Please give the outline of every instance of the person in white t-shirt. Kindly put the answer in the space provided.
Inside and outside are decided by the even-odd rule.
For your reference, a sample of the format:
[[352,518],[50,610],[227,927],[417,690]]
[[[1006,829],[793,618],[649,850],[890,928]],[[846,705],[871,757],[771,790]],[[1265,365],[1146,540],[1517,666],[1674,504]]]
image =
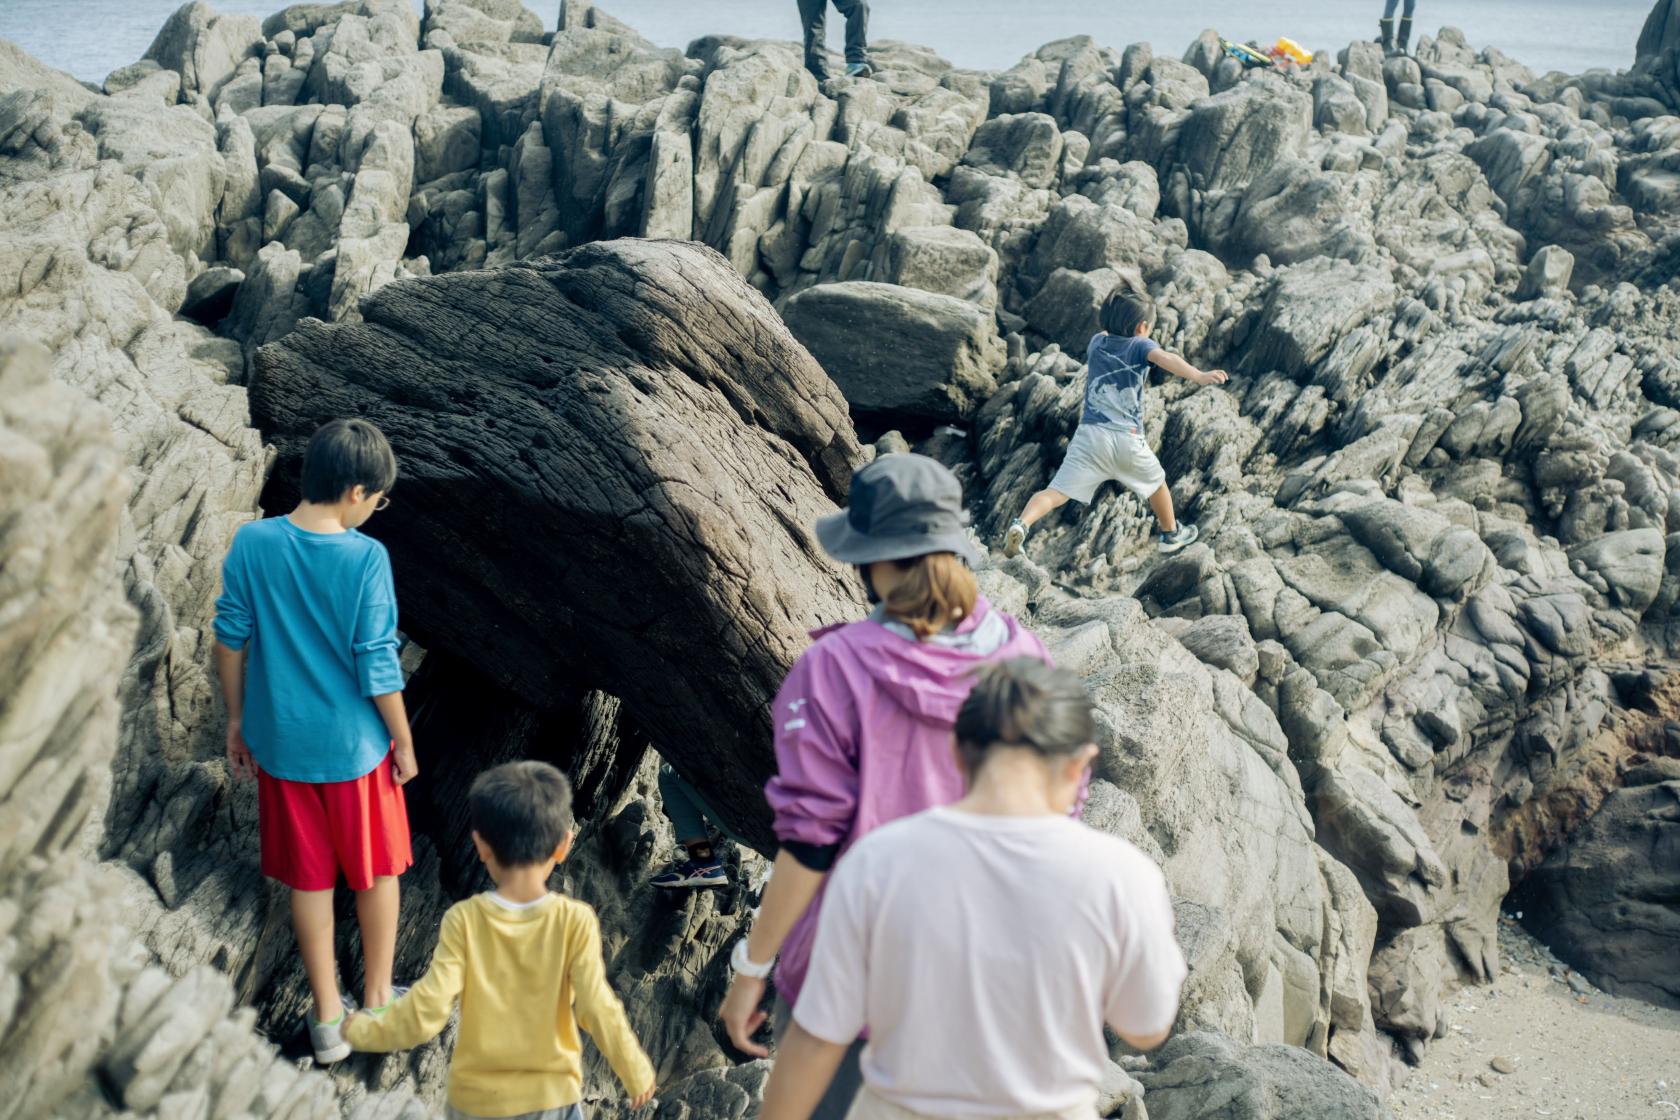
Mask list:
[[1176,1017],[1186,964],[1175,939],[1170,899],[1160,870],[1139,848],[1069,817],[1082,777],[1097,751],[1092,703],[1077,676],[1024,657],[982,669],[955,722],[955,748],[969,785],[963,800],[885,825],[860,841],[840,861],[831,878],[806,981],[766,1090],[761,1120],[807,1120],[852,1040],[868,1033],[861,1066],[865,1086],[847,1120],[1034,1118],[1091,1120],[1109,1057],[1103,1025],[1136,1049],[1149,1050],[1166,1039]]

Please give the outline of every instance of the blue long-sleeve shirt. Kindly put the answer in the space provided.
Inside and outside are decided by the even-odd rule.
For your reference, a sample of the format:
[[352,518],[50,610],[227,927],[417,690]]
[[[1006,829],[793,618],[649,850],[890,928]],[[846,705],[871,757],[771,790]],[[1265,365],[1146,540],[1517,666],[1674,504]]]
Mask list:
[[383,544],[354,530],[328,534],[303,530],[283,516],[248,523],[238,530],[223,566],[223,584],[215,621],[216,638],[234,651],[249,647],[242,732],[257,763],[268,775],[294,781],[320,783],[353,780],[370,772],[388,755],[391,737],[371,698],[403,689],[398,649],[396,599],[388,555]]

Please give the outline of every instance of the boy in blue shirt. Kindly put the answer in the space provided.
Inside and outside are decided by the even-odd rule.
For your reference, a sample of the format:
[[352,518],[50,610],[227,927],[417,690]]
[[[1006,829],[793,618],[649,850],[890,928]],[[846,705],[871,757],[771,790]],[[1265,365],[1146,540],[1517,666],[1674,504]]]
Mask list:
[[380,429],[362,419],[329,421],[313,435],[304,454],[301,503],[287,516],[254,521],[238,529],[225,562],[215,622],[215,662],[228,710],[227,759],[233,777],[257,779],[262,872],[290,887],[293,926],[315,1001],[308,1025],[317,1063],[338,1062],[351,1050],[340,1034],[344,1013],[334,954],[333,892],[341,872],[355,893],[363,944],[365,1007],[379,1011],[393,1000],[392,972],[399,903],[398,875],[413,863],[402,786],[418,772],[403,700],[395,593],[385,546],[356,530],[386,504],[398,470],[394,454]]
[[1033,495],[1022,514],[1010,523],[1004,541],[1005,556],[1018,555],[1031,525],[1071,499],[1088,505],[1098,488],[1109,479],[1120,482],[1147,502],[1160,525],[1159,550],[1165,554],[1179,551],[1198,539],[1196,526],[1176,522],[1171,494],[1161,465],[1144,438],[1142,392],[1152,365],[1201,385],[1223,384],[1229,379],[1223,370],[1203,372],[1183,359],[1160,348],[1149,336],[1155,316],[1154,304],[1147,296],[1118,287],[1106,300],[1099,315],[1104,331],[1092,337],[1087,353],[1087,380],[1081,422],[1069,444],[1064,461],[1049,487]]

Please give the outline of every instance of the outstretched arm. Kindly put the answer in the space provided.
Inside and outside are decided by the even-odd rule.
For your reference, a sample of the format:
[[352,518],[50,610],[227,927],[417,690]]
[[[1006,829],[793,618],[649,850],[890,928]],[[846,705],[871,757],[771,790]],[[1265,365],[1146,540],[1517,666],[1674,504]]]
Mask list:
[[1149,354],[1148,360],[1170,374],[1184,378],[1200,385],[1224,384],[1229,377],[1224,370],[1202,371],[1181,357],[1162,349],[1156,349]]
[[358,1051],[383,1052],[411,1048],[431,1039],[445,1028],[462,989],[464,980],[465,938],[459,914],[454,908],[445,914],[430,966],[422,978],[379,1017],[363,1011],[349,1017],[344,1029],[344,1038]]

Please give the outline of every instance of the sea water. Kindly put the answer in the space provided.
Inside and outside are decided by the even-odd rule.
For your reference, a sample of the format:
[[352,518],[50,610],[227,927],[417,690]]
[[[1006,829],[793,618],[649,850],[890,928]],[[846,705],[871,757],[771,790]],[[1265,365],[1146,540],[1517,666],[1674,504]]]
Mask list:
[[[977,69],[1006,68],[1043,43],[1083,33],[1110,47],[1148,41],[1162,54],[1180,55],[1203,28],[1214,28],[1227,38],[1267,43],[1285,35],[1313,49],[1336,50],[1350,41],[1374,36],[1382,0],[1291,0],[1271,3],[1237,0],[873,0],[870,18],[870,37],[896,39],[929,46],[958,66]],[[1418,32],[1455,25],[1475,47],[1493,46],[1538,72],[1631,67],[1635,41],[1654,0],[1417,0]],[[0,38],[10,39],[43,61],[94,83],[141,56],[179,0],[0,0]],[[716,33],[758,38],[797,39],[799,32],[795,0],[607,0],[600,7],[632,25],[659,45],[681,47],[699,36]],[[267,15],[285,6],[284,0],[211,0],[218,11]],[[561,0],[527,4],[553,28]],[[839,47],[842,20],[830,9],[830,42]]]

